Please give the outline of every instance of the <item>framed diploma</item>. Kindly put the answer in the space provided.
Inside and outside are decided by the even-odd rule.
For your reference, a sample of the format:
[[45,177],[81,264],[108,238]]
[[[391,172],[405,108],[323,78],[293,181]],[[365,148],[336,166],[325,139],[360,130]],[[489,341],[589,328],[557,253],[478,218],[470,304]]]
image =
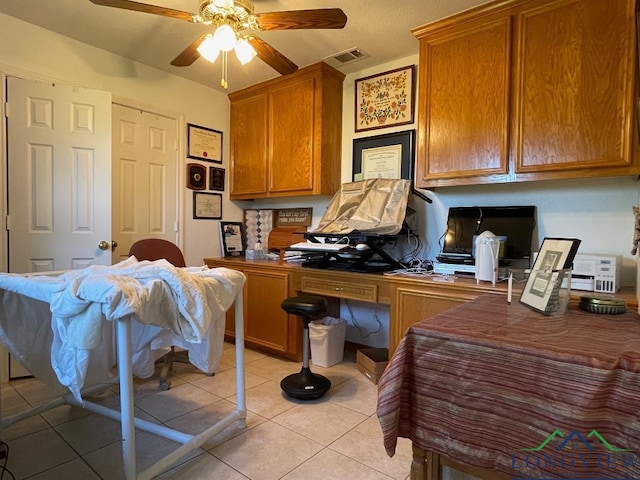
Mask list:
[[357,181],[375,178],[398,179],[413,179],[413,166],[415,135],[415,130],[406,131],[363,138],[357,138],[353,140],[353,180]]
[[222,163],[222,143],[223,133],[219,131],[191,124],[187,124],[187,143],[188,147],[187,154],[189,158],[218,163]]
[[222,219],[222,195],[220,194],[201,192],[194,192],[193,199],[193,219]]

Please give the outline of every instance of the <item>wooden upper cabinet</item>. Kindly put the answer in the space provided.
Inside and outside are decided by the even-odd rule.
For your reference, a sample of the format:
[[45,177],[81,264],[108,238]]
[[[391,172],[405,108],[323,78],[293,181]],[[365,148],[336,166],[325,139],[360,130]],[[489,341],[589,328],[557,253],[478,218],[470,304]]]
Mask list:
[[313,190],[313,183],[315,176],[314,168],[315,144],[315,80],[314,76],[307,76],[271,90],[269,94],[271,108],[269,121],[271,167],[269,171],[269,189],[271,193],[300,191],[304,193]]
[[509,99],[511,41],[511,18],[504,17],[489,21],[477,22],[435,33],[425,38],[420,44],[419,111],[420,138],[418,150],[417,180],[426,183],[431,180],[466,179],[480,175],[504,175],[508,173]]
[[440,186],[635,174],[640,173],[635,113],[636,49],[635,0],[498,0],[413,30],[420,42],[418,140],[416,167],[416,185],[422,189]]
[[342,126],[342,92],[343,74],[322,62],[302,69],[295,73],[274,79],[229,95],[231,106],[230,128],[231,132],[231,183],[230,198],[235,200],[310,195],[333,195],[340,187],[341,142]]
[[[518,16],[516,32],[518,39],[515,70],[514,152],[516,178],[522,173],[562,172],[568,170],[591,170],[597,175],[610,167],[629,167],[632,162],[632,140],[636,132],[630,128],[634,124],[635,26],[634,0],[562,0],[525,8]],[[532,178],[554,178],[553,174],[545,176],[536,175]]]
[[230,191],[231,195],[260,195],[267,191],[267,139],[268,135],[267,126],[267,108],[268,98],[266,93],[257,93],[231,102],[230,113],[230,123],[233,127],[230,131]]

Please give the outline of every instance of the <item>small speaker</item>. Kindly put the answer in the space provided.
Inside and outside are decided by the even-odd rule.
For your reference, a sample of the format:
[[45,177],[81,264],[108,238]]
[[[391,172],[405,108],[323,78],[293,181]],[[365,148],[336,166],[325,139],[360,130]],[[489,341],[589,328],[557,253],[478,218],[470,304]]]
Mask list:
[[206,187],[206,167],[202,165],[194,163],[188,163],[187,166],[187,188],[194,190],[204,190]]

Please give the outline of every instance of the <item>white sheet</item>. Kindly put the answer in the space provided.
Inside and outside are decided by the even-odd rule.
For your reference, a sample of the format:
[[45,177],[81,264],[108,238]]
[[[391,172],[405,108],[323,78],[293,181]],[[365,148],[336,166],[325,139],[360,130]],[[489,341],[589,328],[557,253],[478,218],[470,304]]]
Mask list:
[[[57,276],[25,276],[14,274],[0,274],[0,289],[19,294],[49,304],[52,337],[50,353],[50,362],[59,382],[70,390],[80,402],[80,391],[87,379],[92,354],[103,348],[99,355],[105,357],[104,344],[111,341],[103,325],[103,319],[114,320],[129,316],[132,320],[133,360],[134,373],[145,378],[154,372],[153,362],[171,344],[188,349],[191,362],[205,372],[212,373],[218,368],[223,342],[225,313],[244,284],[245,279],[242,273],[224,268],[211,269],[204,267],[175,268],[165,260],[138,262],[133,256],[113,266],[93,266],[85,269],[69,271]],[[16,316],[20,322],[26,304],[8,296],[2,303],[0,314],[0,339],[19,360],[25,355],[18,350],[34,347],[21,344],[22,340],[15,338]],[[31,361],[39,357],[30,351]],[[25,364],[32,372],[34,367]],[[99,358],[93,364],[101,363]]]

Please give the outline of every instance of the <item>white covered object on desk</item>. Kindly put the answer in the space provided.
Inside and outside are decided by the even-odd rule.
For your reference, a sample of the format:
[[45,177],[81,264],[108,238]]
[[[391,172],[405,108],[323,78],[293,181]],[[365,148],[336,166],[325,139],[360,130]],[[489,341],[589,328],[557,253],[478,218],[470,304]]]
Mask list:
[[496,284],[498,273],[500,242],[500,238],[488,230],[482,233],[475,238],[475,277],[478,283],[481,281],[490,281],[494,285]]

